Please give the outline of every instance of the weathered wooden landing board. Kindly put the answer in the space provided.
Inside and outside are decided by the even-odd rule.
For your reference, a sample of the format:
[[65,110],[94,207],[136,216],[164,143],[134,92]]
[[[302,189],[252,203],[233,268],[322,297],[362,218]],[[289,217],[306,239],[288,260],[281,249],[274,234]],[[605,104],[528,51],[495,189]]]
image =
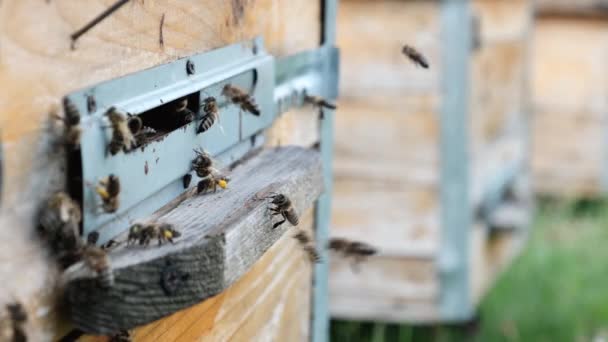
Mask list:
[[[236,168],[231,176],[230,188],[215,194],[197,196],[186,199],[175,208],[155,220],[173,224],[182,234],[175,244],[167,244],[157,247],[153,244],[146,248],[139,246],[122,246],[111,252],[110,256],[114,271],[116,284],[108,290],[101,289],[95,280],[85,278],[71,281],[66,288],[73,324],[85,331],[95,333],[110,333],[135,327],[152,321],[199,302],[222,291],[241,277],[290,226],[288,222],[274,229],[267,201],[258,199],[272,192],[288,194],[299,214],[312,206],[321,191],[321,162],[319,154],[316,150],[294,147],[286,147],[263,151],[259,156]],[[76,264],[71,268],[80,268],[82,264]]]

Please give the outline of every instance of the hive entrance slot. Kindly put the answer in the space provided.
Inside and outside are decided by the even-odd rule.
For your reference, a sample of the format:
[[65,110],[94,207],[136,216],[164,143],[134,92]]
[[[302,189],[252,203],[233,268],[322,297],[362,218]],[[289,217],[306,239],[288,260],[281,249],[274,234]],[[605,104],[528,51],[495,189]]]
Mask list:
[[146,134],[146,138],[142,145],[144,145],[148,142],[162,138],[167,134],[182,127],[187,124],[197,119],[199,110],[200,94],[196,92],[166,103],[137,115],[142,121],[144,129],[142,133]]

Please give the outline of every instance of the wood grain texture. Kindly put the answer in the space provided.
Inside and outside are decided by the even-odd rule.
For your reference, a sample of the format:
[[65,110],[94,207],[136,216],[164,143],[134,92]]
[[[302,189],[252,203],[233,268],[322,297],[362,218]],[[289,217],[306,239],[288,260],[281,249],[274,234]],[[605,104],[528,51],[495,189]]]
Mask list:
[[[542,17],[537,19],[535,26],[533,56],[533,87],[535,114],[533,120],[532,166],[534,191],[546,195],[574,197],[596,197],[601,195],[605,188],[602,179],[606,171],[606,142],[605,133],[608,128],[605,114],[608,109],[608,102],[605,95],[608,91],[608,83],[603,71],[608,69],[608,23],[604,20],[593,20],[578,18]],[[572,49],[572,42],[577,42],[576,49]]]
[[542,16],[553,16],[558,15],[575,16],[596,17],[600,16],[605,17],[608,13],[608,1],[604,0],[536,0],[536,4],[537,12]]
[[[318,151],[294,147],[288,147],[264,151],[258,156],[234,170],[229,191],[222,191],[212,195],[189,198],[155,221],[172,223],[182,234],[177,243],[155,247],[119,247],[110,253],[115,277],[115,285],[107,290],[100,289],[94,279],[81,278],[72,280],[66,288],[73,324],[84,331],[96,333],[110,333],[147,323],[197,303],[222,291],[241,277],[288,228],[288,223],[273,230],[271,216],[267,210],[268,202],[256,198],[272,191],[289,194],[297,213],[302,213],[311,206],[321,191],[321,164]],[[161,279],[170,274],[179,279],[173,291],[167,291],[167,283]],[[80,263],[70,269],[82,267]]]

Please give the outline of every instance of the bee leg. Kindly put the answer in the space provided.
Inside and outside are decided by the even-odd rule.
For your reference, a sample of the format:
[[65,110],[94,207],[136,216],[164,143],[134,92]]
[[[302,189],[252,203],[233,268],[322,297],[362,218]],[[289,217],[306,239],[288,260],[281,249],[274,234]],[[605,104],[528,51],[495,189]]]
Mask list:
[[162,244],[162,238],[160,235],[157,239],[158,241],[158,246],[161,246]]
[[273,229],[275,229],[281,225],[285,222],[286,222],[286,219],[282,219],[284,220],[278,222],[273,225]]

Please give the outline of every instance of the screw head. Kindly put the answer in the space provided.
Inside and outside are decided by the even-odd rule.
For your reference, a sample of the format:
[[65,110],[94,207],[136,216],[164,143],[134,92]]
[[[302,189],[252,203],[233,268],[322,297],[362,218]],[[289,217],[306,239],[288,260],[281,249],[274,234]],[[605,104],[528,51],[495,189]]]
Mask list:
[[193,62],[189,60],[188,60],[186,64],[186,70],[188,75],[193,75],[195,72],[195,66]]
[[87,95],[87,109],[89,113],[92,113],[96,111],[96,101],[93,95]]

